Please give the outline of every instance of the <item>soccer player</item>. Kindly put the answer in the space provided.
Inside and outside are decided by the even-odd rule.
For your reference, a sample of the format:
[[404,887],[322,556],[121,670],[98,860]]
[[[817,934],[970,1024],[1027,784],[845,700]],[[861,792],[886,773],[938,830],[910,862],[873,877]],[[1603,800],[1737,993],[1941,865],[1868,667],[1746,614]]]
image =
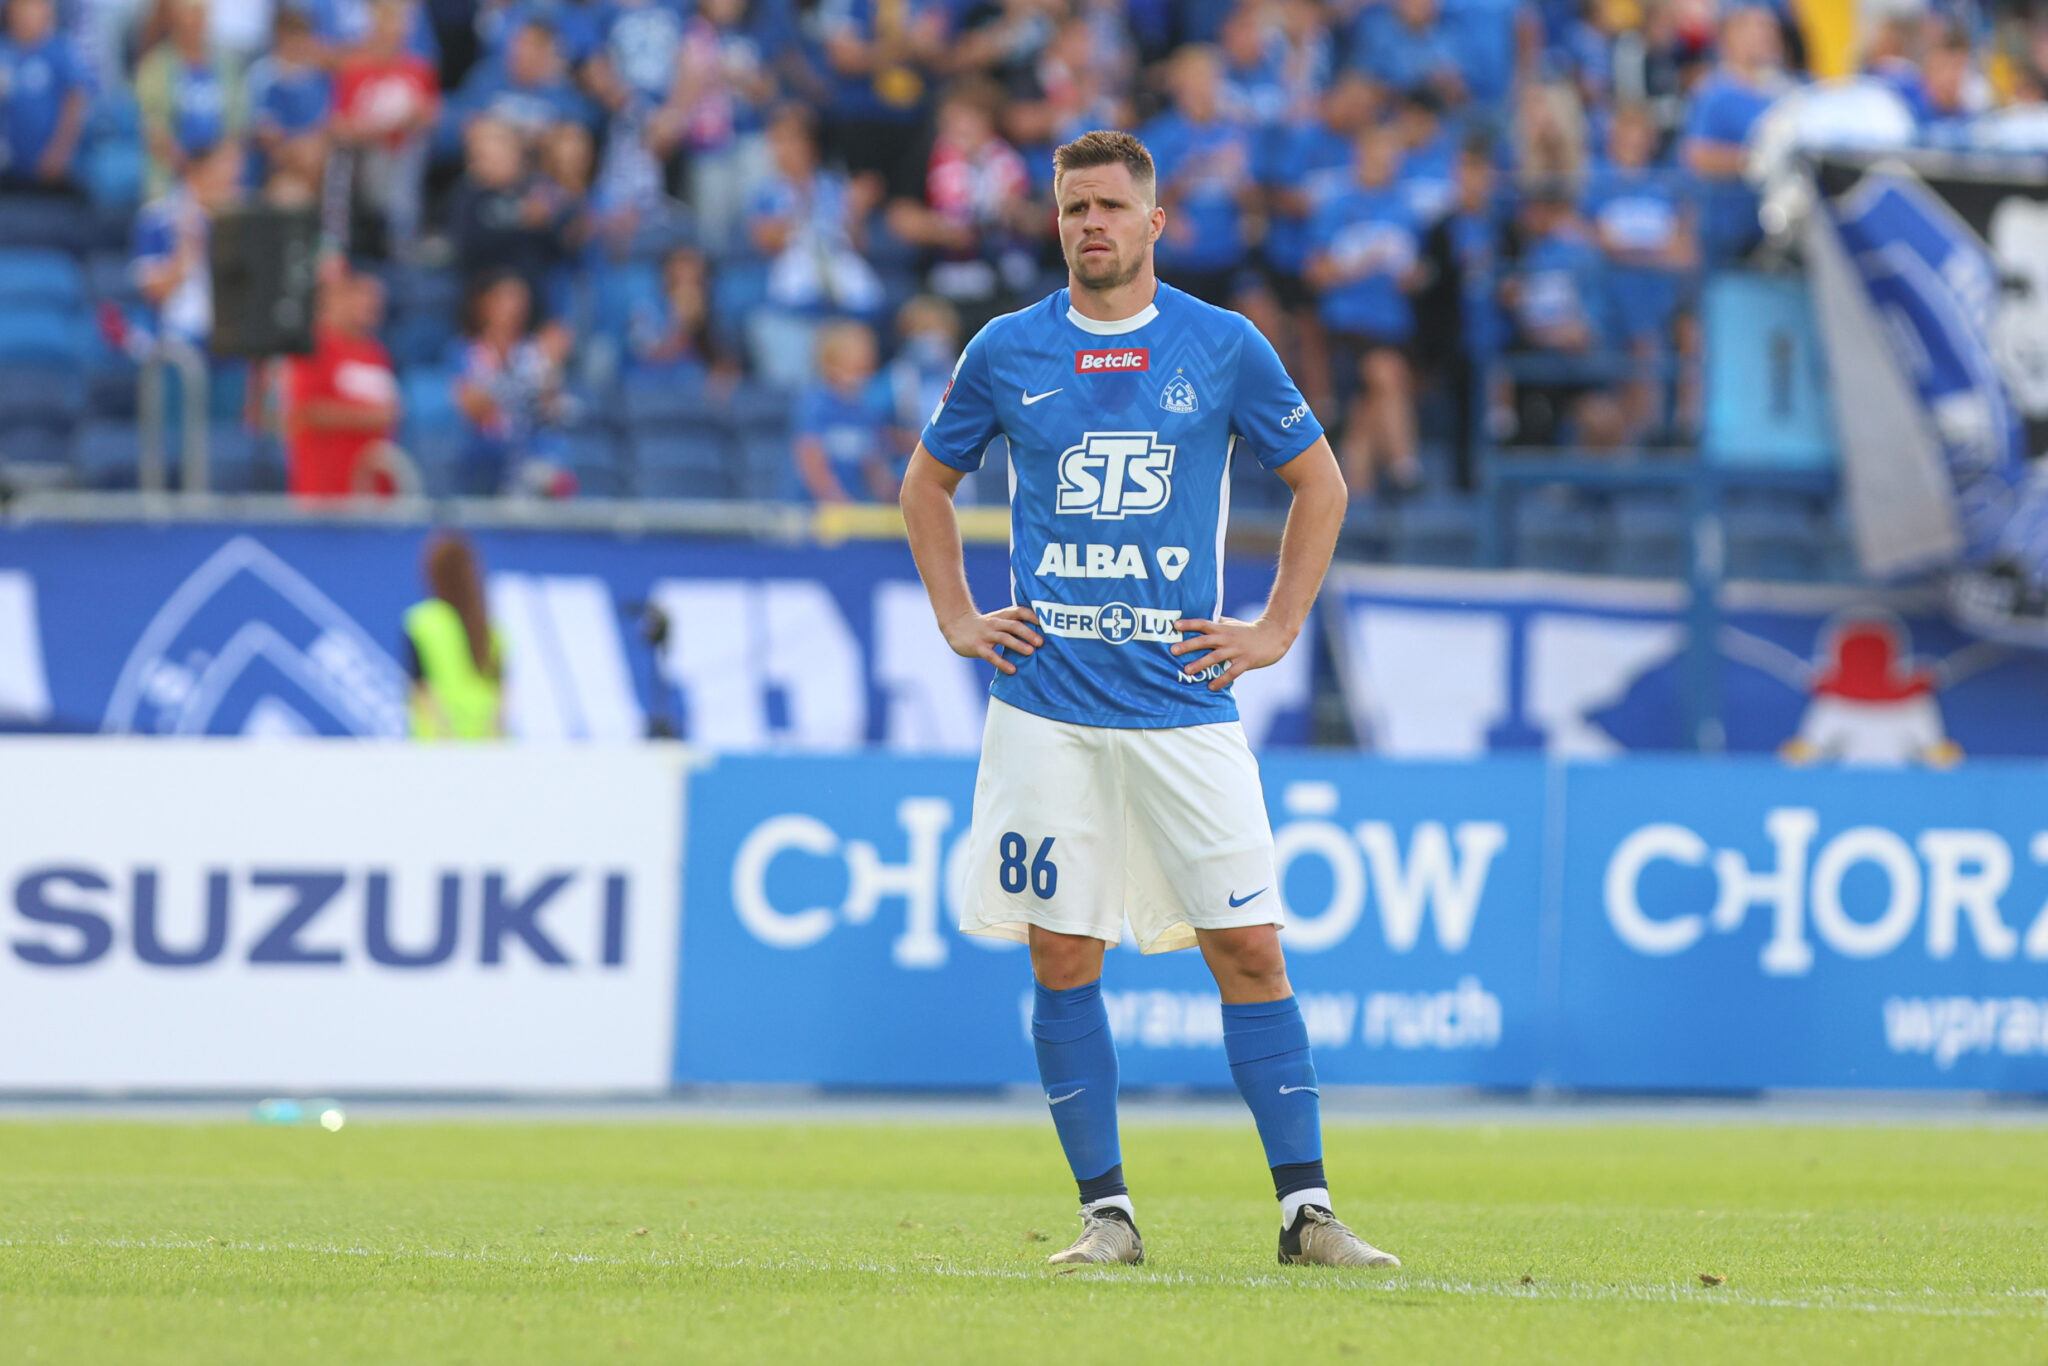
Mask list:
[[[1281,1206],[1282,1263],[1399,1266],[1334,1218],[1324,1175],[1316,1073],[1279,944],[1279,893],[1261,784],[1228,688],[1243,672],[1279,661],[1296,638],[1325,574],[1346,508],[1346,487],[1323,431],[1269,345],[1246,319],[1156,281],[1152,255],[1165,223],[1148,150],[1128,133],[1093,131],[1057,150],[1054,189],[1070,285],[1038,304],[992,321],[970,342],[914,453],[901,493],[911,545],[948,644],[997,668],[976,790],[962,931],[1027,942],[1037,984],[1031,1029],[1047,1103],[1081,1195],[1082,1233],[1052,1264],[1140,1263],[1144,1253],[1121,1163],[1117,1118],[1118,1064],[1099,985],[1106,947],[1119,941],[1125,916],[1148,954],[1198,946],[1221,991],[1225,1049],[1233,1076],[1255,1119]],[[1222,553],[1233,456],[1253,458],[1289,483],[1294,497],[1268,607],[1255,622],[1222,617]],[[1011,460],[1012,604],[983,613],[970,597],[951,497],[997,435],[1007,436]]]

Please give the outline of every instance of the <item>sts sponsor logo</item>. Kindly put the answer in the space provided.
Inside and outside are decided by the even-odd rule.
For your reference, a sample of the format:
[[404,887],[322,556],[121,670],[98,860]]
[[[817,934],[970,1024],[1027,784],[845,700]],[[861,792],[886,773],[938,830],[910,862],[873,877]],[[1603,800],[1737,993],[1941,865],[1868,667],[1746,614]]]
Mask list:
[[1175,446],[1159,444],[1156,432],[1090,432],[1060,455],[1056,510],[1062,514],[1085,514],[1097,520],[1119,520],[1131,515],[1156,513],[1166,506],[1171,496],[1171,475]]

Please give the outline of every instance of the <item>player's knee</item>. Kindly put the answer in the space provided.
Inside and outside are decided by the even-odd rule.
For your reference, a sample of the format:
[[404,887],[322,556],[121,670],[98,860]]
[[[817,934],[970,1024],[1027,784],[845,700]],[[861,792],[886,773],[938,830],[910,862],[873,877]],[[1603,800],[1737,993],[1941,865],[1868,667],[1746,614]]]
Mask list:
[[1034,977],[1039,984],[1051,990],[1070,990],[1096,980],[1101,976],[1104,945],[1102,941],[1087,937],[1054,933],[1032,928],[1030,950]]
[[1232,995],[1273,992],[1285,994],[1286,978],[1285,963],[1277,928],[1271,924],[1207,932],[1203,936],[1204,955],[1219,985]]

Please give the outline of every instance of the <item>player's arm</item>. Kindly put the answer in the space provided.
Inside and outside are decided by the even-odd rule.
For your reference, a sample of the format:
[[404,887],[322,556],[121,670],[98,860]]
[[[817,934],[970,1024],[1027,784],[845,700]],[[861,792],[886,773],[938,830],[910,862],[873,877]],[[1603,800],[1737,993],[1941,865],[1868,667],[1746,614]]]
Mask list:
[[920,441],[912,456],[899,493],[909,544],[945,640],[958,655],[986,660],[1004,673],[1015,673],[1016,665],[1002,656],[1003,649],[1028,657],[1043,641],[1034,629],[1036,617],[1029,606],[1011,606],[984,615],[976,608],[965,576],[963,547],[954,510],[954,496],[966,473],[934,458]]
[[1348,488],[1326,437],[1319,437],[1308,449],[1274,470],[1292,489],[1292,502],[1283,533],[1276,576],[1266,608],[1256,621],[1185,619],[1175,622],[1175,630],[1195,633],[1168,648],[1176,657],[1206,651],[1181,667],[1192,675],[1218,663],[1226,668],[1207,685],[1212,692],[1222,690],[1247,671],[1273,664],[1286,654],[1304,626],[1331,561],[1348,505]]

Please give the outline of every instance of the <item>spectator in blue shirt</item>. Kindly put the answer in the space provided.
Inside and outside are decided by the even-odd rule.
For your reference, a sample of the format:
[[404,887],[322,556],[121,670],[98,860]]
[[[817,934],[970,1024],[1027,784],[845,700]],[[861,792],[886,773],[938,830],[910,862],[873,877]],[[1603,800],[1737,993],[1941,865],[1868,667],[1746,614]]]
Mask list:
[[1402,187],[1419,230],[1425,231],[1448,212],[1455,197],[1455,165],[1458,141],[1442,117],[1435,92],[1427,86],[1408,92],[1401,101],[1395,117],[1404,142],[1401,178]]
[[209,44],[207,0],[170,0],[168,35],[145,56],[136,71],[136,91],[149,160],[145,188],[150,195],[163,193],[192,157],[203,155],[222,142],[240,137],[247,119],[241,71],[230,57]]
[[271,53],[252,64],[247,77],[251,110],[251,135],[258,154],[252,179],[264,185],[275,176],[289,180],[309,198],[316,194],[322,182],[328,144],[327,135],[332,99],[332,82],[320,63],[323,54],[309,17],[288,7],[276,15]]
[[1760,240],[1757,194],[1742,179],[1748,137],[1763,113],[1790,85],[1780,68],[1780,34],[1776,18],[1771,10],[1751,5],[1731,12],[1722,27],[1720,63],[1695,89],[1682,148],[1683,163],[1700,185],[1702,200],[1700,231],[1703,249],[1710,261],[1728,261],[1744,255]]
[[1922,101],[1918,112],[1922,139],[1936,145],[1959,145],[1965,142],[1970,123],[1982,112],[1986,102],[1972,66],[1973,52],[1969,31],[1959,23],[1951,22],[1940,25],[1921,63]]
[[1176,51],[1168,74],[1173,106],[1144,126],[1140,134],[1155,159],[1159,204],[1167,210],[1166,226],[1155,251],[1160,277],[1206,302],[1247,312],[1270,338],[1273,309],[1247,267],[1250,249],[1244,219],[1257,205],[1260,190],[1253,176],[1255,137],[1252,127],[1228,118],[1220,107],[1221,61],[1215,48],[1193,44]]
[[485,115],[513,129],[530,148],[548,127],[560,122],[595,123],[593,106],[568,82],[551,20],[537,12],[519,21],[501,59],[482,62],[470,72],[454,102],[464,122]]
[[1518,78],[1528,75],[1541,48],[1541,24],[1529,0],[1444,0],[1444,21],[1461,76],[1474,103],[1497,111],[1510,94]]
[[1330,396],[1330,356],[1313,294],[1302,277],[1310,249],[1310,225],[1317,206],[1328,194],[1350,182],[1358,135],[1375,116],[1375,89],[1356,71],[1340,75],[1323,99],[1316,117],[1270,131],[1264,139],[1259,179],[1266,192],[1266,232],[1261,247],[1268,286],[1288,322],[1294,349],[1281,350],[1312,408],[1328,412]]
[[1512,313],[1520,351],[1552,357],[1552,366],[1517,385],[1518,439],[1531,445],[1554,445],[1570,434],[1587,448],[1612,448],[1622,443],[1628,424],[1598,355],[1602,348],[1599,285],[1603,275],[1601,254],[1563,187],[1541,187],[1525,197],[1520,216],[1522,249],[1513,274],[1503,285],[1503,297]]
[[796,408],[794,453],[801,492],[819,504],[854,502],[894,503],[901,474],[894,466],[904,444],[895,428],[888,385],[876,382],[877,348],[873,330],[857,320],[841,319],[820,329],[817,342],[817,381],[799,393]]
[[1468,98],[1468,85],[1459,64],[1460,55],[1440,12],[1439,0],[1386,0],[1385,5],[1369,8],[1361,18],[1359,58],[1368,74],[1388,87],[1405,92],[1428,86],[1446,108],[1461,106]]
[[814,21],[821,38],[821,54],[830,84],[824,124],[827,152],[857,179],[871,178],[887,197],[914,197],[922,189],[906,175],[904,146],[926,107],[933,73],[947,65],[950,6],[943,0],[819,0]]
[[1364,389],[1347,406],[1339,454],[1354,497],[1370,495],[1383,474],[1399,492],[1420,486],[1412,377],[1406,353],[1414,328],[1409,292],[1420,283],[1418,232],[1398,180],[1403,137],[1395,126],[1384,124],[1366,130],[1357,140],[1354,176],[1322,201],[1311,224],[1307,281],[1320,292],[1320,314],[1338,361],[1337,387],[1341,393],[1361,381]]
[[[1682,356],[1689,357],[1695,346],[1692,327],[1680,310],[1698,263],[1694,212],[1676,177],[1651,166],[1658,133],[1648,108],[1627,104],[1615,110],[1609,134],[1608,161],[1591,175],[1582,207],[1607,262],[1608,332],[1611,341],[1630,352],[1637,372],[1622,396],[1630,432],[1639,435],[1652,424],[1664,361],[1675,341]],[[1691,365],[1680,368],[1680,412],[1691,412]]]
[[1270,24],[1263,4],[1241,4],[1223,24],[1218,43],[1222,59],[1220,104],[1225,117],[1261,129],[1278,123],[1288,114],[1288,96],[1284,66],[1286,50],[1283,36]]
[[27,189],[73,193],[73,167],[92,97],[92,75],[68,39],[56,33],[56,15],[52,0],[12,0],[7,6],[5,39],[0,42],[0,137],[4,137],[4,165],[0,165],[0,185],[11,191]]

